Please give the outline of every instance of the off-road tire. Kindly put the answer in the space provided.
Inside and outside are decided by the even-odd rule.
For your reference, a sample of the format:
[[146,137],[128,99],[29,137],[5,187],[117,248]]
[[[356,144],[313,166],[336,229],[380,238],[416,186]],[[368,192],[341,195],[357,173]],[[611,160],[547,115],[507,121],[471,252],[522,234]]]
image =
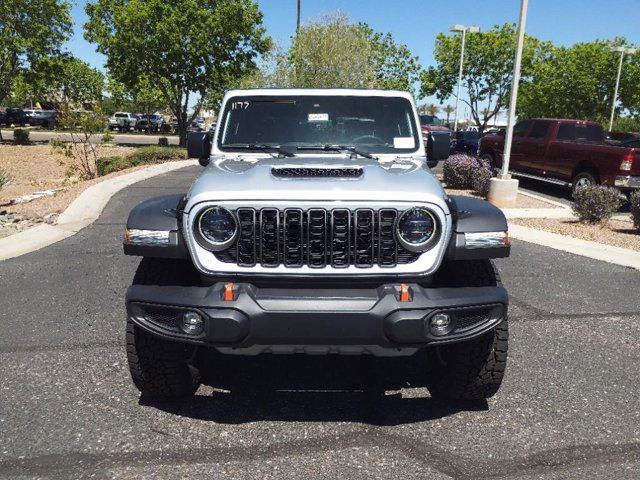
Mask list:
[[[149,333],[136,326],[129,318],[126,327],[126,346],[128,363],[133,383],[144,396],[159,398],[177,398],[193,395],[200,385],[199,371],[191,364],[196,352],[196,347],[182,343],[165,340]],[[141,262],[134,278],[133,284],[152,285],[192,285],[196,276],[191,265],[184,261],[145,258]]]
[[[494,330],[472,340],[427,349],[429,365],[427,386],[432,397],[463,401],[476,401],[492,397],[499,389],[504,375],[507,361],[508,341],[508,322],[506,317]],[[449,262],[439,269],[444,271],[438,285],[455,287],[470,286],[494,286],[500,283],[498,275],[490,261]]]

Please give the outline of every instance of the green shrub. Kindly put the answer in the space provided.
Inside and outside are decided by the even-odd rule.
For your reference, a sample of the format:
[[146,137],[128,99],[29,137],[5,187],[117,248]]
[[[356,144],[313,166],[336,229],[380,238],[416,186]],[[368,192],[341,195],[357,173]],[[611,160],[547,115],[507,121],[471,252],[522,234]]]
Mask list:
[[633,218],[634,226],[636,229],[640,230],[640,190],[636,190],[631,194],[629,199],[630,209]]
[[30,136],[29,130],[20,128],[15,128],[13,134],[14,144],[19,145],[26,145],[30,143],[29,140],[29,134]]
[[472,171],[471,177],[471,185],[476,194],[485,198],[486,198],[489,192],[490,181],[492,177],[492,173],[490,169],[483,165],[479,165],[478,167]]
[[621,204],[618,190],[606,186],[594,185],[589,186],[576,189],[573,194],[574,201],[572,205],[572,209],[580,221],[591,224],[606,223],[616,211],[620,208]]
[[11,175],[5,170],[1,168],[0,169],[0,190],[10,183],[12,179]]
[[186,150],[182,148],[172,147],[147,146],[140,148],[131,154],[125,157],[118,156],[104,157],[97,160],[97,171],[99,177],[114,172],[141,165],[161,163],[165,161],[186,159]]

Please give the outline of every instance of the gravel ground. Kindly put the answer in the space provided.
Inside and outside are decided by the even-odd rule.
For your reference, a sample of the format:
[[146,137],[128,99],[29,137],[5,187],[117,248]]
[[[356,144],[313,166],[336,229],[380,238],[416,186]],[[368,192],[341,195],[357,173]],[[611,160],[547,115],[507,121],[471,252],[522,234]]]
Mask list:
[[515,224],[578,238],[629,249],[640,251],[640,231],[634,229],[632,223],[627,221],[613,220],[602,226],[585,224],[575,220],[549,219],[510,219],[509,223]]
[[[560,208],[559,206],[540,200],[519,193],[517,197],[516,204],[516,208]],[[460,195],[471,196],[477,198],[484,198],[477,195],[471,190],[454,189],[446,188],[445,186],[445,192],[449,195]]]

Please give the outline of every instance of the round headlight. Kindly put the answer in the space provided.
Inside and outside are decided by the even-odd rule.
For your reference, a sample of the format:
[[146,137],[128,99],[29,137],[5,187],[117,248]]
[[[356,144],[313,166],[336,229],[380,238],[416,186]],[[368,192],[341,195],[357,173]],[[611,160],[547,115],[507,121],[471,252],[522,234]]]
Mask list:
[[427,208],[416,207],[405,211],[399,217],[397,228],[397,235],[399,243],[406,249],[414,252],[427,250],[437,241],[438,233],[438,222],[435,216]]
[[224,250],[232,244],[237,234],[237,223],[232,213],[223,207],[215,206],[206,209],[200,213],[196,221],[195,229],[198,235],[205,244],[205,248],[216,251]]

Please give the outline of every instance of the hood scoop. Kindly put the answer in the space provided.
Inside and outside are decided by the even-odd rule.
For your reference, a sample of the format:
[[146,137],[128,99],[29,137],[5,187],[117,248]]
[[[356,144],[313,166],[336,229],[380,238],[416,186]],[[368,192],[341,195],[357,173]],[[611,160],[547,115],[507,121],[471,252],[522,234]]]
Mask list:
[[282,178],[357,178],[363,176],[363,169],[358,167],[273,167],[271,172],[275,177]]

